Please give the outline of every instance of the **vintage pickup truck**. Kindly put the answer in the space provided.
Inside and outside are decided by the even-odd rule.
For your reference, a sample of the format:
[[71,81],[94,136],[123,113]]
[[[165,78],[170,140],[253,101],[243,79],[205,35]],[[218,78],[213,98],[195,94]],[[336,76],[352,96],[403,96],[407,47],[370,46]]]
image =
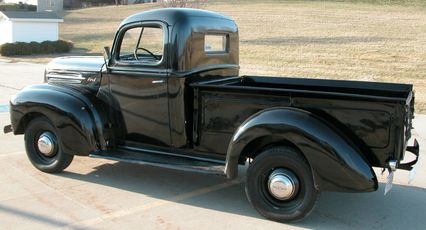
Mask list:
[[[246,194],[249,201],[260,214],[275,221],[289,221],[302,219],[311,212],[321,191],[370,192],[378,189],[378,181],[372,167],[379,167],[393,172],[397,169],[411,170],[419,156],[419,147],[416,141],[409,146],[414,110],[413,85],[400,84],[277,77],[239,76],[239,40],[237,24],[230,18],[210,11],[173,8],[148,11],[130,16],[120,24],[111,48],[106,47],[104,57],[71,57],[57,58],[47,65],[44,84],[29,86],[12,97],[10,103],[11,124],[4,131],[25,135],[26,152],[33,165],[41,171],[52,173],[60,172],[70,165],[74,155],[80,155],[204,173],[226,175],[230,180],[237,177],[239,165],[246,165]],[[401,163],[407,150],[416,156],[414,161]]]

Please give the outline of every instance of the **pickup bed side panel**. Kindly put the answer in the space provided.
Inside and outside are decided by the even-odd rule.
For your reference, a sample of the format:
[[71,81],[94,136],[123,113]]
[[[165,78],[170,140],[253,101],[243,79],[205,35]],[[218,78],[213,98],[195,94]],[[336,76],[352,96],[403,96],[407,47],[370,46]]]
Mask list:
[[64,151],[70,154],[83,155],[87,155],[92,152],[105,145],[102,141],[97,141],[104,139],[99,136],[102,132],[102,123],[100,119],[93,103],[84,100],[82,94],[77,95],[77,93],[72,94],[72,90],[63,87],[50,85],[37,85],[28,87],[18,93],[11,101],[11,119],[13,130],[15,134],[24,134],[26,125],[30,122],[32,117],[40,115],[46,116],[53,124],[57,129],[60,141]]
[[[350,140],[360,151],[372,167],[385,167],[389,159],[401,159],[397,156],[401,151],[401,135],[404,123],[402,115],[404,107],[401,103],[402,99],[388,98],[376,98],[372,96],[365,95],[361,98],[355,98],[351,95],[312,91],[299,90],[294,92],[284,86],[280,89],[266,88],[254,88],[247,86],[237,86],[239,80],[231,81],[224,80],[218,83],[196,84],[191,85],[199,92],[196,100],[200,108],[197,113],[199,117],[195,122],[196,126],[194,138],[195,142],[195,151],[215,153],[225,159],[228,144],[237,128],[250,116],[264,109],[276,107],[287,107],[298,108],[312,113],[331,124],[344,136]],[[219,145],[216,143],[224,143]]]
[[235,178],[237,171],[237,166],[240,159],[240,154],[247,150],[244,149],[249,143],[260,138],[267,138],[276,143],[290,142],[300,150],[305,156],[314,172],[316,184],[320,186],[322,190],[335,191],[348,191],[367,192],[377,190],[378,184],[376,176],[370,165],[362,155],[357,148],[352,145],[347,139],[339,135],[332,127],[328,125],[313,114],[299,109],[282,107],[284,108],[274,108],[261,111],[251,117],[239,127],[237,131],[234,135],[228,148],[226,171],[228,177]]

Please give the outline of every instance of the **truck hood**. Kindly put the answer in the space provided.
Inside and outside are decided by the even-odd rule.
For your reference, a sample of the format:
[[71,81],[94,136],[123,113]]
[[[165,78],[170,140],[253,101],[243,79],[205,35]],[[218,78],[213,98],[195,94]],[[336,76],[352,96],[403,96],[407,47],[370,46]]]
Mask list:
[[45,76],[44,81],[48,83],[71,84],[79,84],[87,86],[97,87],[100,85],[101,75],[102,69],[104,64],[104,60],[102,56],[88,56],[86,57],[65,57],[57,58],[51,61],[47,66],[45,72]]

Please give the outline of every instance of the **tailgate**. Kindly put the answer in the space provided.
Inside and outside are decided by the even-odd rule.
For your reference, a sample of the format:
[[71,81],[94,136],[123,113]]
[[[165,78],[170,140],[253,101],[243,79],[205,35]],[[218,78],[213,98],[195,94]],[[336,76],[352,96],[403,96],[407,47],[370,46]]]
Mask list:
[[403,150],[401,151],[400,160],[401,162],[404,158],[404,155],[406,151],[410,152],[415,155],[416,159],[412,161],[407,163],[398,163],[397,166],[398,169],[408,170],[412,170],[414,166],[417,162],[419,157],[419,146],[418,142],[414,138],[414,141],[413,146],[408,146],[408,142],[412,136],[412,134],[411,130],[415,128],[413,126],[413,122],[415,107],[414,108],[415,101],[414,92],[412,91],[407,99],[405,106],[404,129],[404,135],[403,142],[404,140]]

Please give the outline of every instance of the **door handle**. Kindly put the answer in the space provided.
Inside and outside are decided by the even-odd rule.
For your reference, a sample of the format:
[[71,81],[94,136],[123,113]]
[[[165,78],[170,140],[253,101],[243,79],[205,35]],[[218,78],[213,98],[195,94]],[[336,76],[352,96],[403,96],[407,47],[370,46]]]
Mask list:
[[152,83],[155,84],[165,83],[165,82],[164,78],[163,80],[153,80]]

